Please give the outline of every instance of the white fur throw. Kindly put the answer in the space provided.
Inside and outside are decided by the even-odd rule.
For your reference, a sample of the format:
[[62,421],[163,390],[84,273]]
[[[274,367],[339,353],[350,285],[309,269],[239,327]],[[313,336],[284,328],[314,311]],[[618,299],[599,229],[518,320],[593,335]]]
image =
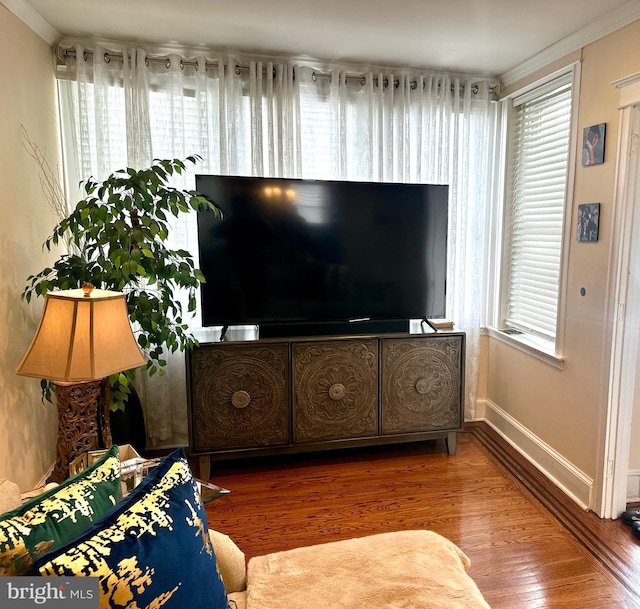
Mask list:
[[247,609],[401,609],[490,609],[475,583],[467,574],[470,562],[467,556],[452,542],[432,531],[417,530],[388,533],[300,548],[253,558],[249,561],[247,577]]
[[11,481],[0,477],[0,514],[11,510],[21,505],[21,494],[18,485]]

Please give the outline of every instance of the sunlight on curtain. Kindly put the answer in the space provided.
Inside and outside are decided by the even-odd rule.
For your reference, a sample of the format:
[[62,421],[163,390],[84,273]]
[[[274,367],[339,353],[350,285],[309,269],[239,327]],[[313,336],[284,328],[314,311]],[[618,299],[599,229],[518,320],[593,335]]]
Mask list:
[[[487,81],[411,71],[371,71],[358,74],[336,67],[319,75],[313,67],[280,60],[269,62],[219,55],[188,60],[175,54],[160,62],[150,61],[142,49],[110,49],[122,53],[123,59],[108,54],[105,48],[75,46],[75,57],[69,57],[60,84],[67,175],[72,185],[91,175],[100,178],[124,166],[143,166],[153,158],[182,158],[195,153],[204,160],[175,184],[192,189],[196,173],[327,179],[437,183],[450,184],[450,220],[447,312],[458,328],[467,332],[466,419],[474,417],[477,386],[481,288],[491,91]],[[144,381],[149,447],[180,445],[187,442],[186,388],[183,353],[171,355],[165,377]],[[173,227],[172,246],[197,254],[195,214],[188,214]],[[191,324],[200,340],[210,339],[217,331],[198,328],[198,317]],[[253,329],[239,328],[229,338],[239,338]]]

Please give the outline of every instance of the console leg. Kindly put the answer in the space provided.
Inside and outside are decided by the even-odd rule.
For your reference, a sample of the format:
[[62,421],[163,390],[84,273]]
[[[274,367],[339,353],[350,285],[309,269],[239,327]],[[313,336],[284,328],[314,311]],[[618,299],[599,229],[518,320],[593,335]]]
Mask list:
[[452,456],[456,454],[456,432],[449,432],[447,435],[446,442],[448,454]]
[[211,474],[211,461],[210,456],[199,456],[199,479],[203,481],[208,482],[210,478]]

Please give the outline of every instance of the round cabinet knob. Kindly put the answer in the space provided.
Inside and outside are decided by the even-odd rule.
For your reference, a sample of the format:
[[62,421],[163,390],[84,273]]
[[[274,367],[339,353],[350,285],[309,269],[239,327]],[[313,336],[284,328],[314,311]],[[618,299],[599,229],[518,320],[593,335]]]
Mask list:
[[337,401],[342,399],[345,395],[345,386],[340,383],[336,383],[331,386],[329,390],[329,394],[330,398]]
[[424,378],[420,378],[415,384],[415,388],[418,393],[422,395],[426,394],[429,390],[429,386],[430,384],[428,379]]
[[232,404],[235,408],[241,409],[247,407],[251,401],[251,397],[249,393],[243,390],[239,390],[241,391],[236,391],[233,395],[231,400]]

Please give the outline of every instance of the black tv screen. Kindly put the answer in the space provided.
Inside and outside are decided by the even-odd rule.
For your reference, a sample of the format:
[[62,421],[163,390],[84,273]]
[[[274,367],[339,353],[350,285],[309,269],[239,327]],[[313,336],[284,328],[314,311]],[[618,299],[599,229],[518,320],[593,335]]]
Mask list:
[[448,187],[443,185],[325,181],[204,175],[196,175],[196,190],[222,210],[222,219],[211,212],[198,212],[199,264],[206,280],[201,289],[202,324],[206,326],[300,322],[325,322],[364,319],[377,320],[439,318],[445,316],[448,210]]

